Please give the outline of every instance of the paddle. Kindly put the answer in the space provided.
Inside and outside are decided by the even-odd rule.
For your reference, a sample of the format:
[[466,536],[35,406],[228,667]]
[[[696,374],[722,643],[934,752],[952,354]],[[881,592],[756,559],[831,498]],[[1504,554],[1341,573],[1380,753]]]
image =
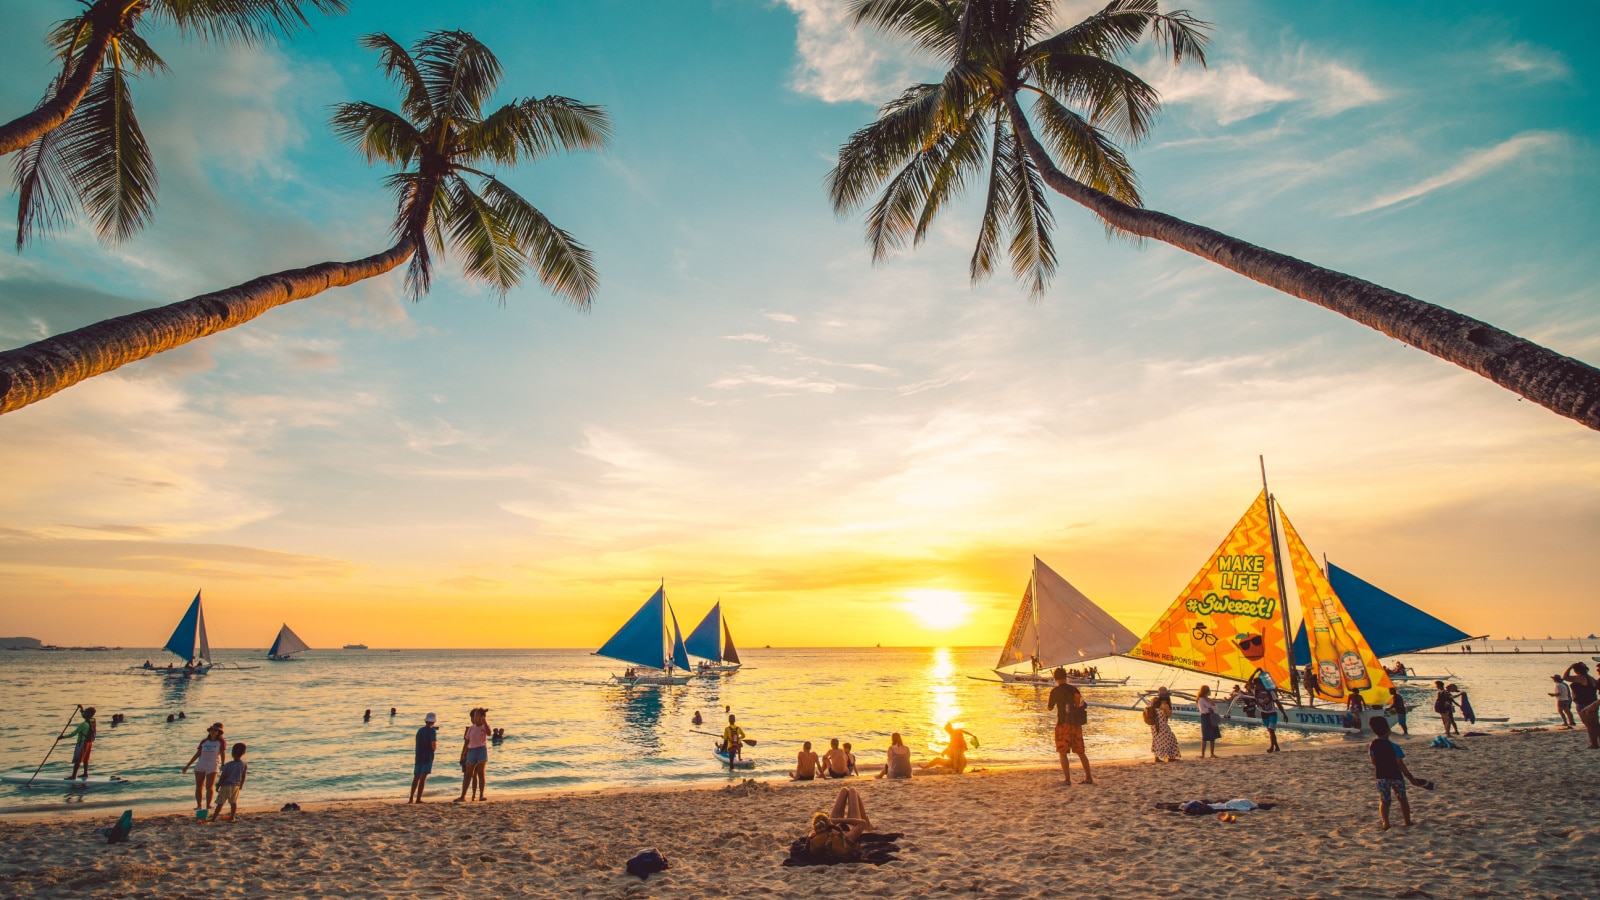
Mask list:
[[44,758],[31,776],[27,784],[31,785],[48,760],[59,743],[72,725],[72,721],[84,708],[80,705],[76,705],[73,713],[69,715],[68,721],[61,731]]
[[[723,735],[719,734],[690,729],[692,733],[715,737],[720,739]],[[755,747],[759,742],[755,739],[746,737],[741,742]]]

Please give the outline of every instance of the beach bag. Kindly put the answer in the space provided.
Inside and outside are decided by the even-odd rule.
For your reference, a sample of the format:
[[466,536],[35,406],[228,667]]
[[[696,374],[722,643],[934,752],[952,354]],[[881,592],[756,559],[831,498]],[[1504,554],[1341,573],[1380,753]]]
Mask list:
[[1156,709],[1153,705],[1147,705],[1142,712],[1142,716],[1144,723],[1148,726],[1154,726],[1158,720],[1158,716]]
[[627,861],[625,868],[628,874],[638,877],[643,881],[647,879],[649,875],[662,871],[670,867],[668,860],[653,848],[642,852]]
[[1069,708],[1067,716],[1068,723],[1073,725],[1082,726],[1087,723],[1088,715],[1086,706],[1075,706]]
[[112,828],[102,830],[106,833],[108,844],[115,844],[127,842],[131,833],[133,821],[131,809],[124,812]]

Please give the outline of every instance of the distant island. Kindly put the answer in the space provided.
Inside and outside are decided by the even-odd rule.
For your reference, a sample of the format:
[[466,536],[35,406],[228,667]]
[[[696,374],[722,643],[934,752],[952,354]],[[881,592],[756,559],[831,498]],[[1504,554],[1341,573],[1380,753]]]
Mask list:
[[9,650],[42,649],[44,643],[39,639],[28,637],[0,637],[0,649]]

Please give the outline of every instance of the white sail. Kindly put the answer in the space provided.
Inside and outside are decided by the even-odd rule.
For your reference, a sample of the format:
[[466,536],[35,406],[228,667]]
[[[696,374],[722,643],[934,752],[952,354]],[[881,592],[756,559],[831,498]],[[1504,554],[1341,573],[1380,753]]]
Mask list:
[[[211,664],[211,654],[205,622],[203,607],[199,607],[197,618],[198,651],[197,658]],[[197,608],[198,606],[198,594],[197,596]]]
[[1019,607],[1006,643],[1003,647],[995,668],[999,669],[1030,661],[1038,650],[1038,637],[1032,595],[1032,578],[1030,581]]
[[269,654],[276,657],[286,657],[294,653],[305,651],[311,649],[285,623],[281,628]]
[[1137,639],[1129,630],[1035,556],[1032,595],[1038,638],[1037,654],[1042,666],[1069,664],[1123,653],[1135,646]]

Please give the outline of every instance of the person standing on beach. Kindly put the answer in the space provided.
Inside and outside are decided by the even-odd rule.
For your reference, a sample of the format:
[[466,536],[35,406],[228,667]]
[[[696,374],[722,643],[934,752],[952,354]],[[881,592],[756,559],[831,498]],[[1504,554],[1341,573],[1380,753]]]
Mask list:
[[425,715],[424,724],[415,735],[414,775],[407,803],[422,803],[426,781],[431,772],[437,746],[437,718],[435,713],[430,712]]
[[1269,753],[1282,751],[1276,733],[1276,726],[1279,720],[1279,708],[1272,691],[1258,684],[1254,694],[1261,723],[1269,735]]
[[466,802],[469,798],[469,789],[474,795],[471,799],[483,802],[488,753],[487,744],[491,730],[487,723],[485,708],[474,708],[470,713],[472,723],[464,732],[461,760],[463,771],[462,794],[452,802]]
[[1564,729],[1572,729],[1577,725],[1572,713],[1572,694],[1569,684],[1568,686],[1560,674],[1550,676],[1555,684],[1555,690],[1547,695],[1556,698],[1558,716]]
[[1404,734],[1410,736],[1407,724],[1407,717],[1409,709],[1399,690],[1395,689],[1392,693],[1390,703],[1385,707],[1385,711],[1395,717],[1398,724]]
[[1054,709],[1058,715],[1054,733],[1054,743],[1060,762],[1065,784],[1070,787],[1072,783],[1070,772],[1070,755],[1077,754],[1085,774],[1082,784],[1093,784],[1092,773],[1086,754],[1082,730],[1087,720],[1087,705],[1079,689],[1067,682],[1067,672],[1061,667],[1057,667],[1052,674],[1056,683],[1050,692],[1047,704],[1047,711]]
[[797,769],[791,773],[791,779],[798,781],[810,781],[815,778],[820,766],[820,758],[812,749],[811,741],[805,741],[797,757]]
[[1460,735],[1459,729],[1455,722],[1454,715],[1455,709],[1453,697],[1442,681],[1435,681],[1436,695],[1433,709],[1440,715],[1443,728],[1443,733],[1448,736],[1453,733]]
[[1216,759],[1216,743],[1220,738],[1220,716],[1217,711],[1216,700],[1212,697],[1209,685],[1201,685],[1196,696],[1196,705],[1200,714],[1202,743],[1201,758],[1205,758],[1208,745],[1212,758]]
[[237,806],[239,793],[244,783],[248,767],[243,758],[247,748],[245,744],[241,742],[232,746],[232,760],[221,767],[216,796],[216,806],[210,817],[213,822],[218,820],[222,807],[225,802],[229,805],[228,821],[235,821],[237,814]]
[[215,780],[226,745],[222,723],[218,722],[208,728],[207,737],[199,744],[195,753],[180,772],[187,772],[192,765],[194,768],[196,809],[206,809],[210,807],[213,799]]
[[1587,665],[1582,662],[1577,662],[1567,668],[1565,678],[1570,688],[1577,716],[1587,730],[1589,749],[1600,749],[1600,684],[1589,672]]
[[93,743],[97,735],[97,723],[95,717],[97,710],[93,707],[82,709],[82,719],[74,730],[75,744],[72,760],[72,773],[70,777],[74,779],[79,778],[79,769],[81,764],[83,779],[87,780],[89,773],[89,766]]
[[1431,783],[1422,781],[1411,774],[1404,761],[1404,750],[1390,740],[1390,730],[1387,720],[1380,716],[1373,716],[1370,725],[1375,736],[1369,745],[1369,759],[1372,763],[1380,796],[1380,823],[1382,830],[1388,830],[1390,826],[1389,813],[1393,795],[1397,796],[1401,809],[1404,826],[1413,825],[1406,787],[1407,783],[1431,789]]
[[1146,707],[1145,720],[1151,731],[1151,750],[1158,763],[1181,759],[1181,754],[1177,740],[1170,727],[1172,708],[1170,693],[1166,687],[1160,687],[1156,699]]

